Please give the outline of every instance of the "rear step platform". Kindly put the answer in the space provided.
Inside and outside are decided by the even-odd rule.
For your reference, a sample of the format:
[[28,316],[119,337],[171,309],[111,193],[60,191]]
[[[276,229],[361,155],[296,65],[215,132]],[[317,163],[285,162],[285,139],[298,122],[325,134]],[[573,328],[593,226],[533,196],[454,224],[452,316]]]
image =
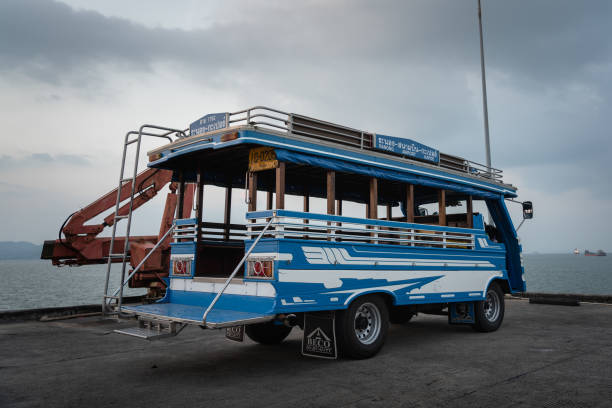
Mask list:
[[155,340],[167,337],[176,336],[186,325],[186,323],[180,323],[172,321],[153,319],[148,319],[143,317],[139,317],[138,326],[129,328],[113,330],[118,334],[122,334],[149,340]]
[[213,308],[209,314],[205,323],[201,321],[208,305],[204,306],[199,306],[171,303],[155,303],[153,304],[122,306],[122,312],[135,315],[142,319],[181,323],[196,324],[207,328],[214,329],[264,322],[272,320],[276,315],[265,310],[253,310],[249,311],[224,309],[223,305]]

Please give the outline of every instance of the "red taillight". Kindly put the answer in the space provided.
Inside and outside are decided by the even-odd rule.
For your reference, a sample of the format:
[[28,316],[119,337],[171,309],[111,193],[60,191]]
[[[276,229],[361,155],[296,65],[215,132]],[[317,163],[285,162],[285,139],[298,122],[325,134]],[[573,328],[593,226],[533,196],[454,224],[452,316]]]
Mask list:
[[274,265],[273,260],[250,260],[247,264],[247,277],[257,278],[270,279],[274,277],[273,269]]
[[191,258],[176,258],[172,260],[172,274],[175,276],[191,276]]

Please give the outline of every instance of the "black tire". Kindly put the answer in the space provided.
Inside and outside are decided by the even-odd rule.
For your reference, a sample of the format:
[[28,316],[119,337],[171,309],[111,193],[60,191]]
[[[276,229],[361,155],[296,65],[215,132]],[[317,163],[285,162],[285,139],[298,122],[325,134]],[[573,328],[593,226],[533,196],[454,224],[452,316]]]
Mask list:
[[492,282],[487,290],[486,301],[475,302],[475,322],[472,326],[474,330],[481,332],[491,332],[497,330],[503,322],[505,308],[504,301],[504,294],[500,287],[496,282]]
[[389,319],[390,323],[395,324],[403,324],[409,322],[414,315],[415,314],[406,307],[402,306],[395,306],[390,309],[389,314]]
[[389,323],[389,314],[386,303],[383,298],[377,295],[369,295],[358,298],[352,302],[348,309],[337,312],[336,319],[336,332],[338,348],[341,355],[347,357],[358,359],[363,359],[371,357],[378,353],[382,347],[386,339]]
[[264,323],[253,324],[245,326],[245,332],[250,339],[261,344],[271,345],[280,343],[288,336],[292,329],[293,328],[282,325],[278,325],[273,322],[266,322]]

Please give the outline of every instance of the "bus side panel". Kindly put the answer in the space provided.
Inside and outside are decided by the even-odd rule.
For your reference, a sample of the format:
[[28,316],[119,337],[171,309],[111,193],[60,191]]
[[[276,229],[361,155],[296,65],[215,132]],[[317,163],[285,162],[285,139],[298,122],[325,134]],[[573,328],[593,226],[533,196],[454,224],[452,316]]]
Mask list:
[[485,291],[491,281],[495,279],[507,279],[505,267],[505,250],[502,244],[491,243],[483,233],[476,242],[476,249],[453,249],[333,242],[327,241],[279,240],[279,254],[286,259],[291,258],[290,262],[279,262],[277,269],[277,279],[274,283],[277,294],[277,312],[282,313],[320,310],[343,309],[356,297],[367,293],[380,292],[389,294],[397,305],[458,302],[483,300]]

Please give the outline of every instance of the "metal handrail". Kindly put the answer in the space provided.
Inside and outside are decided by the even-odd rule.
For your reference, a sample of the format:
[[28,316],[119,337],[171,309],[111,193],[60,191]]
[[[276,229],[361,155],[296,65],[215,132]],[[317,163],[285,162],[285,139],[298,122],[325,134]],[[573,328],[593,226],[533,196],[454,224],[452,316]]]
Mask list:
[[164,235],[160,238],[156,244],[147,254],[137,266],[132,271],[121,285],[121,286],[116,289],[112,296],[116,296],[119,292],[121,288],[125,286],[138,270],[143,266],[146,261],[155,251],[165,240],[170,233],[174,230],[175,226],[176,225],[172,225]]
[[[335,241],[340,239],[344,242],[371,242],[375,244],[382,243],[404,243],[413,246],[427,245],[444,248],[461,247],[475,248],[475,231],[471,229],[464,232],[455,230],[437,229],[429,229],[430,225],[410,224],[403,226],[395,222],[390,226],[379,225],[366,219],[362,220],[332,216],[328,220],[310,218],[306,212],[299,215],[288,215],[275,213],[275,221],[271,224],[276,229],[265,234],[277,238],[302,237]],[[269,214],[258,214],[258,216],[251,218],[253,222],[250,227],[261,227],[265,224],[257,220],[268,220]],[[309,223],[288,222],[283,219],[309,220]],[[250,236],[262,232],[249,230],[245,235]],[[356,224],[363,227],[349,226],[345,224]],[[317,224],[312,221],[326,224]]]
[[232,280],[240,269],[259,241],[272,223],[276,217],[272,217],[268,222],[264,228],[260,233],[244,256],[236,267],[232,273],[225,282],[223,287],[217,294],[213,300],[204,313],[202,318],[202,322],[205,326],[207,317],[210,312],[221,296],[227,288]]

